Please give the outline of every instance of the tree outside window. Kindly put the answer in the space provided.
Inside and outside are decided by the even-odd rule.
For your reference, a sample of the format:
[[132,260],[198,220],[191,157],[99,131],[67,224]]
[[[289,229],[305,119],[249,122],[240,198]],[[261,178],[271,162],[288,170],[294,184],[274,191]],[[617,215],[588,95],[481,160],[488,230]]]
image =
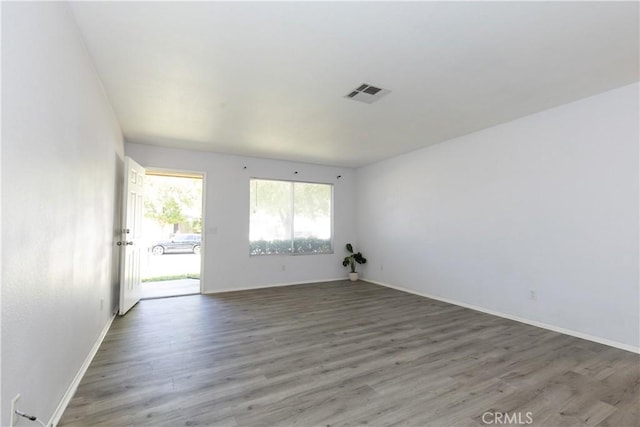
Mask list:
[[257,179],[250,179],[250,255],[289,254],[316,254],[332,252],[332,209],[333,185],[323,184]]

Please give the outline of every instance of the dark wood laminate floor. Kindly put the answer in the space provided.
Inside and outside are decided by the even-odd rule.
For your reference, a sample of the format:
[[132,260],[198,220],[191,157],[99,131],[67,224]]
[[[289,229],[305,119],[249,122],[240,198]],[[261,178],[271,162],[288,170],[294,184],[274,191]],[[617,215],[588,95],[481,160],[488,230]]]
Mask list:
[[509,413],[512,421],[528,422],[527,411],[534,425],[640,426],[640,355],[367,283],[333,282],[210,295],[201,295],[142,301],[128,315],[116,319],[61,420],[60,426],[184,426],[205,425],[236,426],[396,425],[419,426],[474,426],[495,423],[496,416],[483,413]]

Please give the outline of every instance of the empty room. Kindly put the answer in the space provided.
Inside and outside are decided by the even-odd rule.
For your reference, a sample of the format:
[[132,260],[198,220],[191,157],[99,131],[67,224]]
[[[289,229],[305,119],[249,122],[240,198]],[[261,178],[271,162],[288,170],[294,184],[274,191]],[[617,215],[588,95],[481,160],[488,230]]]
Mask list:
[[640,2],[326,2],[322,1],[82,2],[1,2],[1,317],[0,426],[435,426],[640,426]]

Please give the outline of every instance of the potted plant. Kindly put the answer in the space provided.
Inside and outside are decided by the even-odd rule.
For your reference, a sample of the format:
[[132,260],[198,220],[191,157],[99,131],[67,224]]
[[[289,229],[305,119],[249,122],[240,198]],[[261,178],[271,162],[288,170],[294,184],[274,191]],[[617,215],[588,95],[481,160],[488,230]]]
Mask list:
[[350,268],[349,279],[352,281],[358,281],[358,274],[356,271],[356,263],[361,264],[365,264],[367,260],[363,256],[360,252],[355,253],[351,244],[347,242],[346,247],[347,252],[351,255],[346,256],[342,263],[344,267],[349,266]]

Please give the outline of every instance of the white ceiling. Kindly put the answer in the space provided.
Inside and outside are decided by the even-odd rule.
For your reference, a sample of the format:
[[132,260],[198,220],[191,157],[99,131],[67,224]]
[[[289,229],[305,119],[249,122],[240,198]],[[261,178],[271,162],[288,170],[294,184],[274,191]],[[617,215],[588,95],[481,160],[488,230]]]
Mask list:
[[[639,2],[279,2],[80,2],[70,4],[127,140],[147,144],[343,166],[361,166],[639,80]],[[364,82],[392,91],[372,105],[343,97]]]

